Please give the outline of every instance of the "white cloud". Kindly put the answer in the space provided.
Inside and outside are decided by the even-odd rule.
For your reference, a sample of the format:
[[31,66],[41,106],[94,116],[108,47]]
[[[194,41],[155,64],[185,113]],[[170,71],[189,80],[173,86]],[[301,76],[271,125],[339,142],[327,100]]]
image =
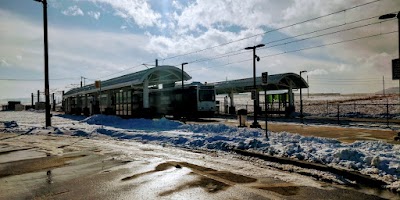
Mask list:
[[349,65],[344,64],[339,64],[341,65],[337,65],[335,68],[331,69],[331,72],[347,72],[351,71],[351,66]]
[[210,28],[221,23],[229,25],[235,25],[246,28],[257,28],[262,25],[267,25],[271,18],[271,9],[265,1],[261,0],[236,1],[224,0],[219,1],[211,0],[197,0],[182,11],[181,15],[176,15],[177,24],[178,24],[180,28],[187,28],[190,30],[196,30],[197,27],[203,27]]
[[309,75],[324,75],[328,74],[328,71],[324,69],[314,69],[316,70],[312,70],[306,73]]
[[172,6],[176,9],[178,10],[182,10],[183,9],[183,5],[177,0],[173,0],[172,2]]
[[71,6],[66,9],[67,10],[62,11],[63,14],[69,16],[84,16],[84,14],[82,10],[76,5],[72,6]]
[[7,67],[11,66],[5,59],[1,59],[0,62],[0,66],[5,67]]
[[[65,78],[76,77],[78,81],[80,76],[94,79],[136,66],[136,65],[153,60],[154,56],[146,52],[144,48],[148,41],[146,36],[129,33],[102,32],[98,31],[66,27],[51,26],[49,29],[49,64],[50,78]],[[0,63],[1,67],[11,66],[9,71],[12,70],[12,77],[21,77],[42,78],[43,72],[43,43],[42,24],[29,23],[28,19],[0,9],[0,19],[8,19],[6,20],[0,20],[3,25],[7,27],[7,31],[2,32],[0,39],[1,46],[0,47]],[[43,83],[24,85],[23,90],[16,84],[12,88],[13,91],[20,91],[20,97],[24,95],[22,91],[35,91],[43,87]],[[63,81],[53,81],[50,86],[52,89],[79,82],[73,80],[67,80]],[[127,73],[142,70],[138,67],[124,72]],[[0,93],[11,90],[0,87]],[[17,96],[17,92],[12,92]]]
[[[147,49],[152,52],[158,53],[162,58],[171,54],[179,54],[198,50],[214,46],[217,44],[227,43],[233,41],[249,36],[253,34],[263,32],[259,29],[243,30],[238,33],[218,30],[213,28],[210,28],[205,32],[197,37],[192,35],[176,35],[172,37],[160,36],[156,36],[150,35],[150,42],[147,46]],[[227,52],[237,49],[241,49],[248,45],[252,45],[261,41],[262,37],[256,37],[252,40],[245,40],[241,42],[235,42],[229,45],[214,48],[212,52],[221,54]]]
[[[189,63],[186,67],[195,80],[208,81],[252,77],[251,51],[243,51],[244,47],[320,29],[386,13],[400,7],[400,0],[387,0],[357,9],[344,12],[317,20],[248,39],[240,39],[270,30],[309,19],[364,3],[370,0],[335,0],[331,1],[313,0],[283,1],[261,0],[234,1],[230,0],[194,0],[187,2],[174,0],[162,3],[167,8],[159,13],[151,7],[161,3],[144,0],[75,0],[93,2],[101,9],[101,13],[94,11],[84,12],[88,16],[101,20],[110,16],[103,13],[113,14],[126,20],[113,32],[107,32],[55,27],[49,28],[50,50],[50,63],[56,75],[89,76],[95,71],[100,76],[130,67],[139,63],[151,61],[156,57],[160,58],[160,64],[176,64],[221,56],[226,52],[245,52],[239,55],[232,55],[206,62]],[[308,75],[351,77],[366,78],[390,74],[390,60],[397,56],[397,34],[389,35],[292,53],[283,53],[288,51],[387,31],[397,30],[397,20],[357,30],[284,45],[277,47],[257,50],[257,55],[263,58],[257,64],[257,74],[267,70],[272,74],[290,72],[309,71]],[[33,24],[12,15],[3,15],[0,8],[0,19],[14,19],[11,23],[6,20],[1,21],[5,29],[0,27],[0,54],[8,64],[17,67],[42,72],[43,64],[43,47],[42,28],[40,24]],[[78,6],[73,6],[64,11],[71,15],[80,15]],[[199,52],[163,61],[161,58],[195,51]],[[327,85],[311,85],[315,91],[318,87],[323,91]],[[363,23],[377,22],[374,19]],[[223,46],[217,45],[237,41]],[[138,35],[131,32],[145,32]],[[267,56],[281,53],[279,56]],[[352,90],[351,86],[343,86]],[[138,24],[139,30],[133,24]],[[75,38],[81,38],[78,42]],[[341,28],[351,27],[348,25]]]
[[87,12],[87,14],[97,20],[100,18],[101,14],[102,13],[94,11],[91,11]]
[[127,20],[132,20],[140,27],[149,27],[154,26],[160,24],[161,15],[153,10],[150,5],[146,0],[89,0],[89,1],[101,3],[105,3],[110,5],[116,10],[115,14]]

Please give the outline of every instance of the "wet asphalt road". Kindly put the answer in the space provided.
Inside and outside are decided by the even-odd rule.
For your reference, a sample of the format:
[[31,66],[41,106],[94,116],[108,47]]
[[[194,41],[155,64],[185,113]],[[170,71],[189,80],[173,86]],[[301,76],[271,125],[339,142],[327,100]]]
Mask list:
[[264,166],[256,161],[247,161],[239,158],[235,155],[215,152],[191,151],[164,146],[126,141],[118,141],[105,138],[88,139],[84,138],[65,136],[0,134],[0,199],[347,199],[396,199],[400,197],[389,192],[349,187],[318,181],[311,177],[283,171]]

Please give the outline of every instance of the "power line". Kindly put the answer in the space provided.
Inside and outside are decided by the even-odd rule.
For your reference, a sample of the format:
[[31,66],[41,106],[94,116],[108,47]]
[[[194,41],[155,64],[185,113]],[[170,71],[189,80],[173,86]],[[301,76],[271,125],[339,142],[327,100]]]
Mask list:
[[[0,81],[42,81],[45,79],[25,79],[9,78],[0,78]],[[54,78],[52,79],[48,79],[51,80],[77,80],[80,78]]]
[[[289,44],[312,39],[325,36],[348,31],[373,25],[384,23],[382,22],[373,22],[375,23],[371,23],[358,26],[340,30],[322,34],[301,39],[292,41],[264,47],[259,48],[260,50],[264,49],[268,49],[274,47],[281,46]],[[247,53],[247,51],[245,52],[240,52],[236,51],[232,51],[238,53],[230,54],[223,54],[220,56],[215,57],[211,58],[207,58],[198,60],[190,61],[187,63],[195,63],[209,61],[218,59],[242,54]],[[309,34],[327,30],[332,28],[334,27],[330,27],[328,28],[327,28],[298,35],[295,36],[269,42],[270,43],[274,43],[280,41],[286,40]],[[390,20],[383,21],[386,22],[394,20],[395,19],[390,19]],[[360,20],[356,21],[351,23],[361,22],[360,21]],[[372,18],[367,18],[363,20],[367,20]]]
[[[322,47],[335,45],[343,43],[350,42],[358,40],[370,38],[382,35],[393,34],[391,33],[396,33],[399,31],[392,31],[390,32],[382,33],[366,36],[352,39],[346,40],[330,43],[319,45],[311,47],[303,48],[290,51],[287,51],[275,54],[266,55],[264,56],[260,56],[260,58],[264,58],[276,56],[285,54],[290,53],[298,52]],[[248,59],[242,60],[240,61],[232,62],[222,65],[210,67],[203,67],[206,68],[210,68],[228,66],[226,65],[236,64],[253,60],[253,58]],[[190,70],[189,72],[200,70],[201,69]]]
[[284,29],[301,24],[316,20],[330,16],[340,13],[357,8],[365,6],[371,4],[381,1],[382,0],[375,0],[366,3],[357,5],[349,8],[334,12],[324,15],[306,20],[292,24],[275,29],[263,32],[264,33],[257,34],[228,42],[217,45],[199,50],[194,51],[169,57],[162,59],[165,60],[171,59],[175,58],[192,54],[201,52],[207,50],[213,49],[217,47],[223,46],[237,42],[252,38],[269,33],[277,31]]
[[128,70],[142,66],[143,66],[143,64],[140,64],[136,65],[132,67],[119,71],[108,75],[103,76],[98,78],[99,79],[106,77],[107,77],[117,74],[121,73]]
[[311,80],[326,81],[339,81],[337,82],[344,81],[382,81],[382,79],[373,78],[357,79],[334,79],[318,78],[308,78]]

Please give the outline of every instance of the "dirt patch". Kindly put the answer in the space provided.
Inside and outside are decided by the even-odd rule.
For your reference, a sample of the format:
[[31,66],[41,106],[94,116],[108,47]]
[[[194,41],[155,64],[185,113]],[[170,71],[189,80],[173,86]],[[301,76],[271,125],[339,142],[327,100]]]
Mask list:
[[64,166],[68,164],[67,162],[72,160],[86,156],[87,155],[77,155],[73,156],[53,156],[38,158],[30,159],[19,161],[10,162],[2,164],[0,164],[0,178],[9,176],[35,172],[42,171]]
[[13,149],[2,151],[0,151],[0,155],[7,154],[14,152],[20,151],[34,149],[32,148],[23,148],[19,149]]
[[254,188],[265,190],[271,191],[277,193],[281,195],[288,196],[292,196],[298,194],[300,187],[296,186],[277,187],[275,187],[277,186],[259,186],[261,187],[256,187]]
[[190,182],[183,185],[181,185],[171,190],[170,190],[160,193],[159,197],[160,196],[167,196],[173,194],[173,193],[182,191],[186,189],[194,188],[198,187],[202,188],[206,191],[210,193],[216,193],[229,187],[230,185],[224,183],[210,178],[204,177],[199,177],[199,179],[195,181]]
[[158,167],[157,165],[154,171],[163,171],[171,168],[176,164],[172,162],[170,162],[172,163],[168,162],[166,163],[159,164]]
[[229,172],[222,172],[216,171],[218,172],[211,172],[210,174],[214,176],[216,176],[223,179],[236,183],[249,183],[256,182],[257,180],[257,179],[249,177],[244,176],[242,175],[236,174]]

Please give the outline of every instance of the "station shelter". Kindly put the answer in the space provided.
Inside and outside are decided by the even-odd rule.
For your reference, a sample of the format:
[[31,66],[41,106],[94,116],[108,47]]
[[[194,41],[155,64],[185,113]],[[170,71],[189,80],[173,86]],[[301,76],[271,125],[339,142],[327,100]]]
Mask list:
[[[289,115],[295,111],[294,95],[292,91],[302,88],[307,88],[309,87],[307,83],[300,75],[293,73],[284,73],[280,74],[268,75],[268,79],[267,84],[262,84],[262,77],[256,77],[256,89],[254,89],[254,78],[248,78],[233,80],[211,83],[215,86],[216,94],[228,94],[230,98],[229,113],[234,114],[236,106],[235,108],[234,94],[256,91],[255,97],[257,102],[258,108],[260,107],[259,102],[259,92],[264,91],[267,97],[266,100],[267,105],[268,113],[273,114],[282,114]],[[278,108],[274,108],[275,105],[278,105]]]
[[149,96],[150,91],[160,89],[162,88],[175,87],[175,83],[184,80],[190,80],[191,76],[184,72],[179,68],[173,66],[163,65],[132,73],[118,77],[103,81],[98,81],[94,84],[87,85],[79,88],[75,88],[63,94],[63,108],[66,113],[91,115],[94,114],[111,114],[131,116],[132,114],[133,106],[139,106],[143,112],[149,109],[151,104]]

